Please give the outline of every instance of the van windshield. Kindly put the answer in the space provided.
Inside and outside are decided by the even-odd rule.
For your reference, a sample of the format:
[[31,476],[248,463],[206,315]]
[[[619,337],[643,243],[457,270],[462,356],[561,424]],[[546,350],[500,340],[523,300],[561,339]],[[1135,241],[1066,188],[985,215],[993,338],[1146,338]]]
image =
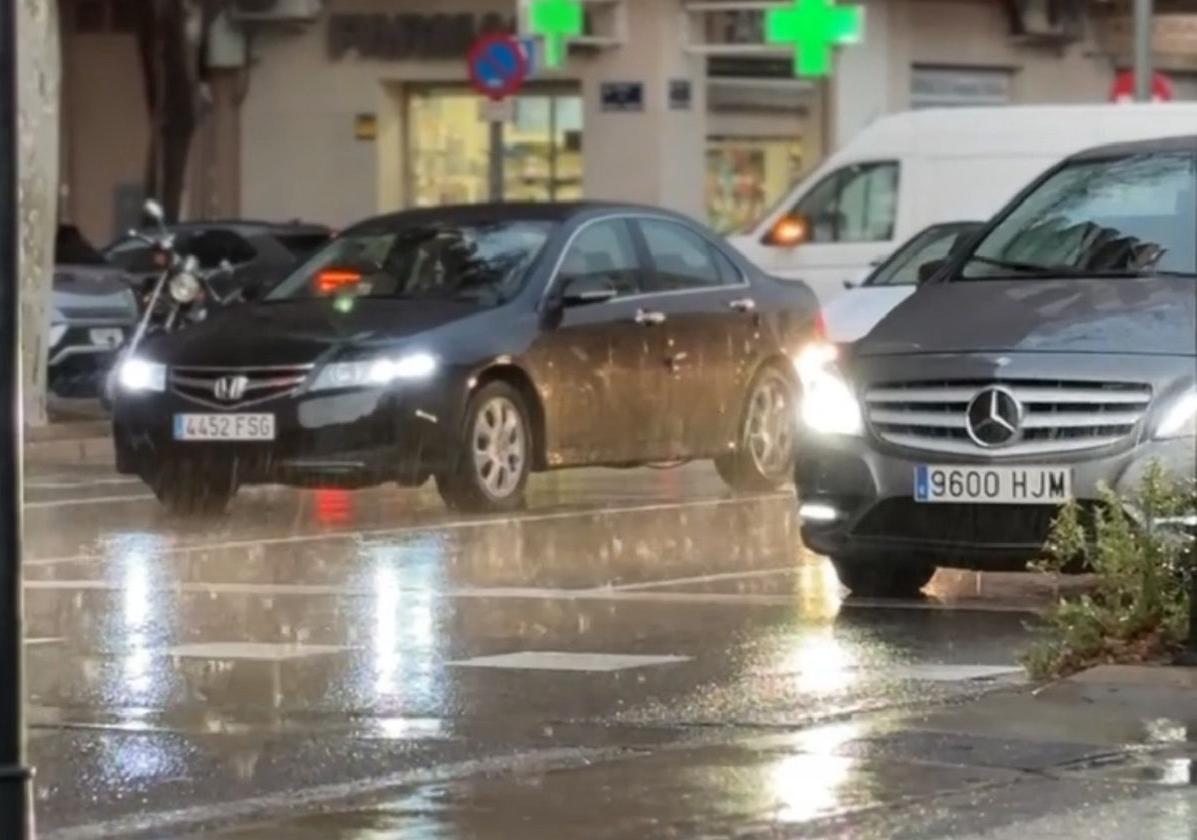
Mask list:
[[1058,169],[1021,200],[977,245],[959,275],[963,279],[1058,276],[1139,276],[1147,274],[1197,274],[1197,157],[1188,153],[1149,153],[1114,158],[1081,160]]

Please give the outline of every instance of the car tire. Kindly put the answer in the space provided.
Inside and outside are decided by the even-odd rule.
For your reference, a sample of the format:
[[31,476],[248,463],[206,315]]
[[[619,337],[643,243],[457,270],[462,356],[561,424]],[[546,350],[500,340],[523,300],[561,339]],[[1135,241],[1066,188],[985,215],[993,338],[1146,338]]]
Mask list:
[[715,465],[720,477],[733,489],[743,491],[760,491],[777,489],[792,478],[796,436],[795,389],[791,380],[778,367],[770,366],[762,370],[754,380],[741,413],[736,451],[716,458]]
[[922,589],[932,578],[937,568],[936,564],[904,557],[878,555],[872,556],[832,557],[831,561],[842,584],[856,597],[895,598],[909,598],[918,597]]
[[517,390],[504,382],[492,382],[477,390],[470,398],[449,469],[436,476],[437,489],[448,507],[465,512],[509,512],[522,508],[533,450],[533,440],[525,401]]
[[238,489],[234,470],[230,468],[206,468],[191,462],[177,462],[166,466],[148,482],[160,502],[170,514],[181,517],[198,518],[218,516],[226,512]]

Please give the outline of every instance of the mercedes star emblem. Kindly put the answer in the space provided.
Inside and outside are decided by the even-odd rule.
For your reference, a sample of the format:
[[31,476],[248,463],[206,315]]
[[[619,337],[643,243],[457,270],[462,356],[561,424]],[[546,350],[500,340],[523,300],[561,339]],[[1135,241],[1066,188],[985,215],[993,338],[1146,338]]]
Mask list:
[[966,412],[966,427],[970,438],[981,447],[990,448],[1005,446],[1015,441],[1019,435],[1023,412],[1022,406],[1011,391],[1002,387],[989,387],[979,392],[968,405]]

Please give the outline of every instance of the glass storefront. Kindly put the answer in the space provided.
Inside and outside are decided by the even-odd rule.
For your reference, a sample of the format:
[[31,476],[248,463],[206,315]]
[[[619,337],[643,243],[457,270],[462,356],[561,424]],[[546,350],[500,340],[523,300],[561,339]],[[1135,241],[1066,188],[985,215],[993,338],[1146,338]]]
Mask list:
[[803,171],[802,144],[796,140],[771,138],[765,139],[711,137],[708,141],[706,187],[708,222],[721,233],[739,232],[753,224],[784,195]]
[[[488,201],[489,127],[479,116],[480,98],[468,89],[447,87],[412,90],[408,100],[407,204],[418,207]],[[516,97],[514,119],[503,126],[504,199],[511,201],[564,201],[582,198],[582,99],[575,91],[533,91]]]

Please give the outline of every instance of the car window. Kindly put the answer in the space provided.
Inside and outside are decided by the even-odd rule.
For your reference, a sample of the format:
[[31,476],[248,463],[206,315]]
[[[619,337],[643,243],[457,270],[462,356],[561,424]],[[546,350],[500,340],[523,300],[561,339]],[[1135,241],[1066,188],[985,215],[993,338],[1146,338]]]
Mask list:
[[804,217],[810,226],[810,241],[818,243],[871,242],[890,241],[893,237],[897,210],[899,167],[894,161],[846,166],[828,175],[803,197],[793,209],[793,215]]
[[741,271],[725,253],[716,247],[711,247],[721,281],[724,285],[735,285],[743,282],[744,278]]
[[139,240],[128,238],[111,245],[105,250],[105,255],[109,262],[128,272],[135,274],[144,274],[159,271],[165,266],[166,257]]
[[331,233],[314,232],[312,233],[280,234],[275,237],[280,244],[293,256],[298,260],[305,260],[326,244],[331,239]]
[[646,280],[646,291],[670,291],[716,287],[723,284],[721,273],[716,263],[712,246],[702,236],[680,224],[674,222],[650,219],[642,219],[639,223],[654,268]]
[[195,256],[201,266],[206,269],[217,268],[224,260],[235,266],[252,261],[256,256],[256,251],[246,239],[233,231],[222,229],[209,229],[183,236],[178,245],[180,252]]
[[964,266],[963,278],[1007,277],[1033,277],[1047,272],[1091,274],[1136,272],[1151,270],[1197,273],[1197,158],[1187,153],[1151,153],[1108,159],[1085,159],[1069,163],[1051,174],[1015,205],[975,247]]
[[591,224],[582,230],[570,245],[563,259],[559,274],[562,280],[583,277],[606,277],[614,286],[620,296],[639,293],[641,269],[628,225],[624,220],[609,220]]
[[973,233],[976,227],[961,227],[957,225],[945,225],[931,228],[916,236],[881,265],[863,284],[869,286],[894,286],[917,285],[919,277],[919,268],[932,261],[946,259],[957,242]]

